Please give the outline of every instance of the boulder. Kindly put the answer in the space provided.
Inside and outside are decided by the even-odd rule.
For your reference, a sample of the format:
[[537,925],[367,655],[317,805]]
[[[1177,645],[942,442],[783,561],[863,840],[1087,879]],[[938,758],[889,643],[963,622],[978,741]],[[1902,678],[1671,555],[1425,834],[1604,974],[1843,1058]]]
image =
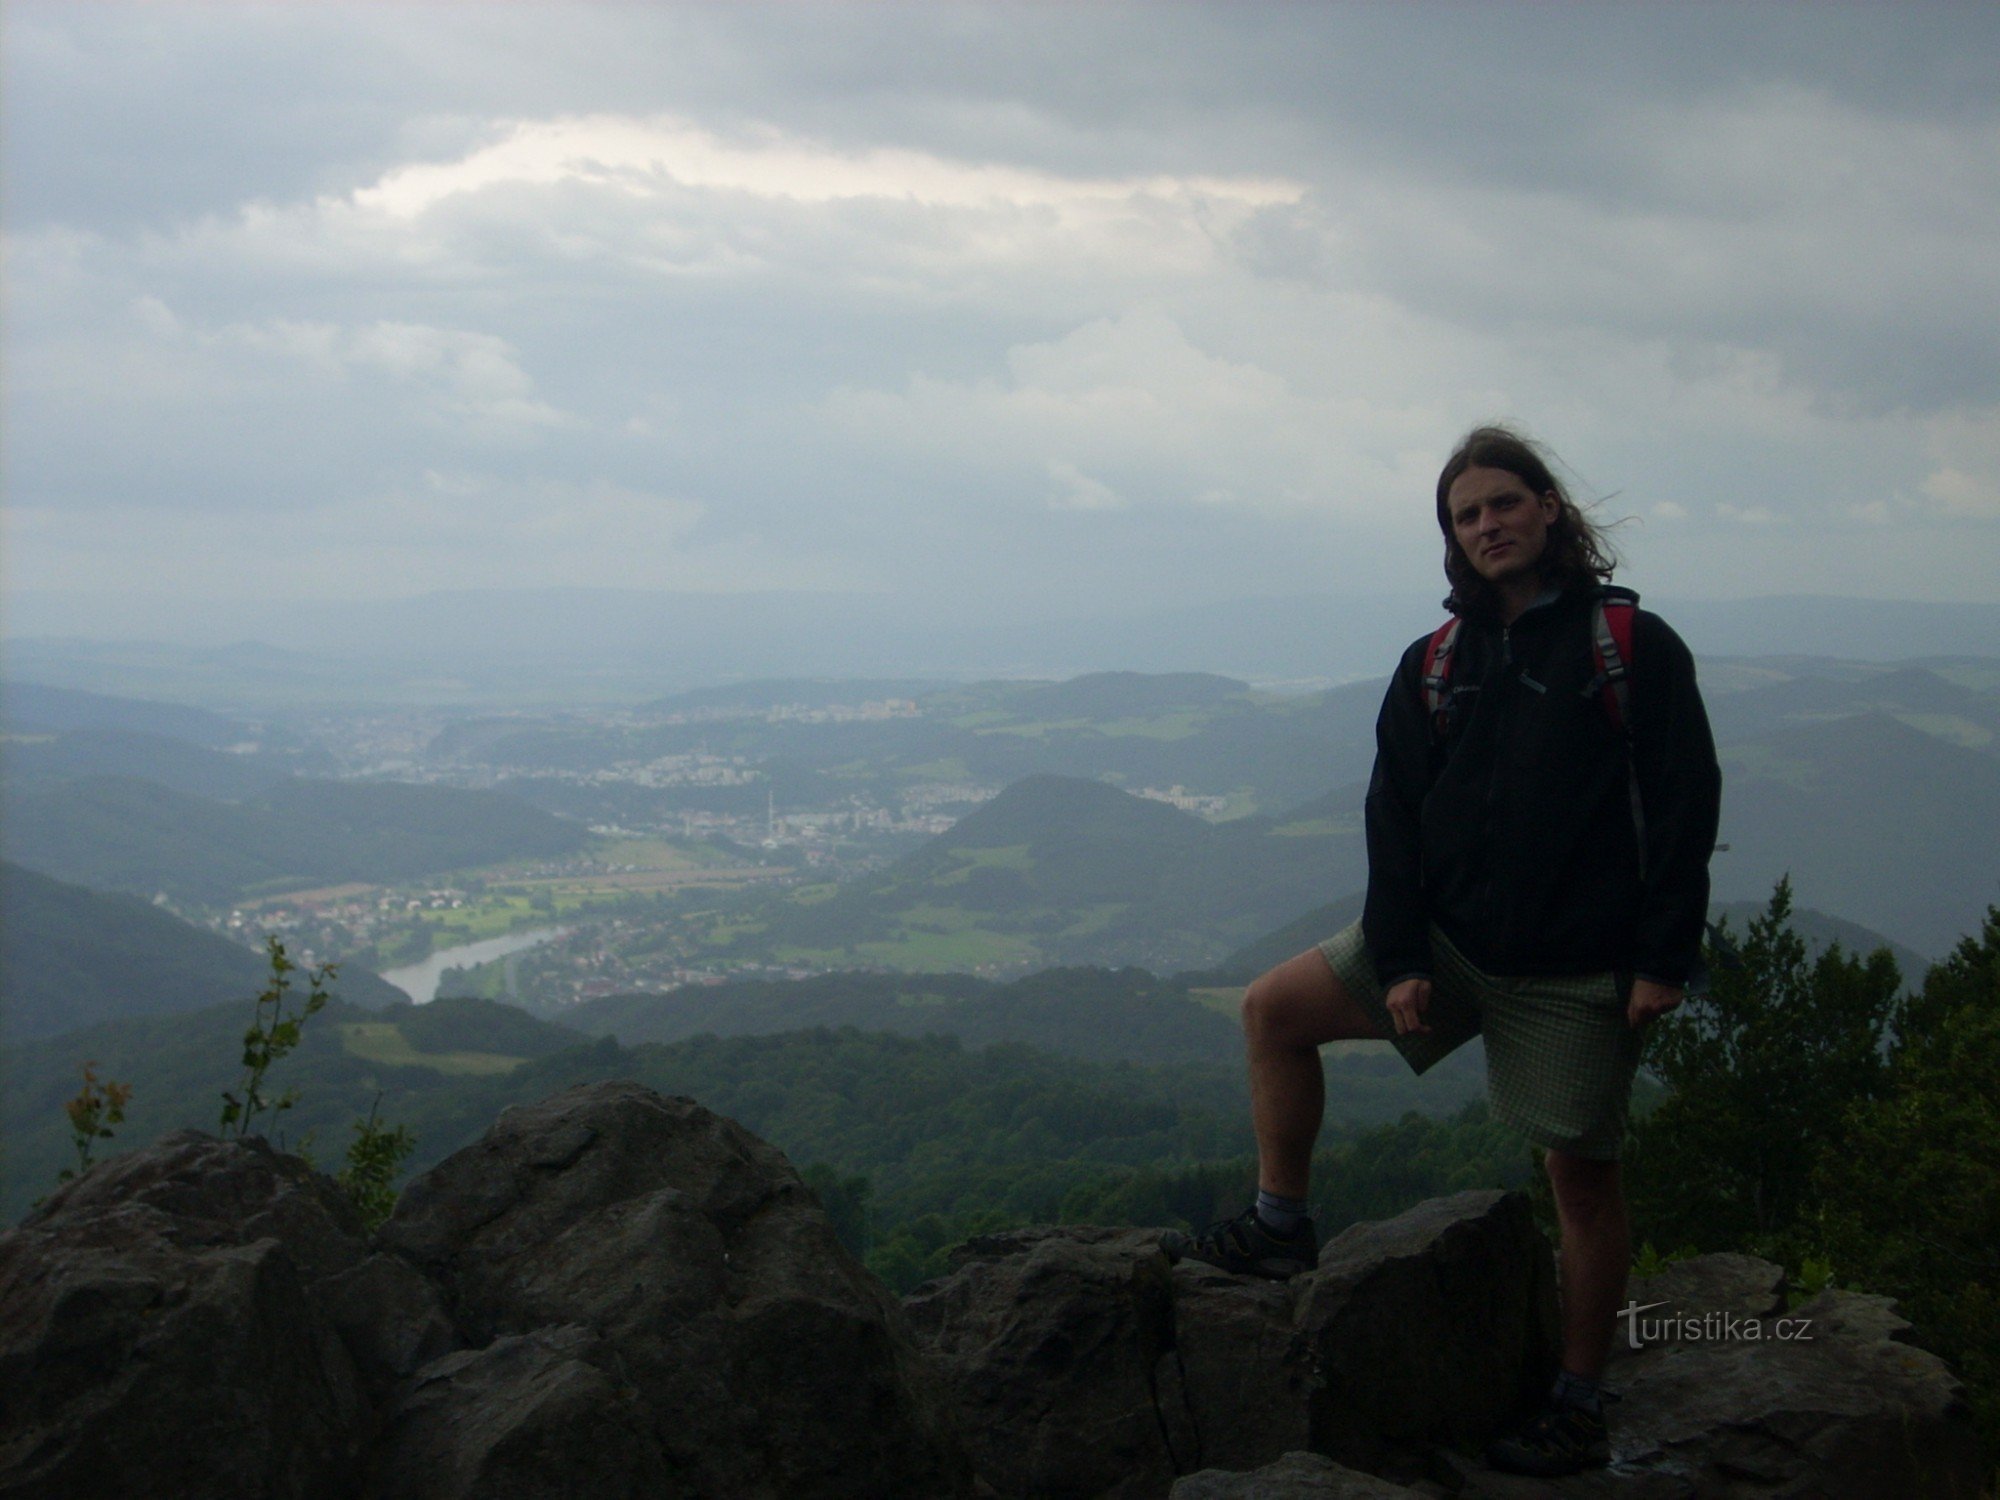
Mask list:
[[1557,1363],[1560,1345],[1555,1275],[1549,1244],[1534,1223],[1525,1194],[1475,1191],[1427,1201],[1390,1220],[1352,1226],[1323,1248],[1316,1273],[1301,1280],[1297,1324],[1310,1340],[1318,1387],[1313,1393],[1313,1448],[1354,1466],[1376,1471],[1400,1470],[1432,1446],[1481,1447],[1510,1421],[1540,1401]]
[[[523,1416],[479,1417],[483,1430],[530,1450],[555,1428],[532,1407],[588,1389],[613,1392],[615,1410],[643,1412],[638,1446],[616,1441],[622,1473],[670,1475],[660,1495],[877,1497],[969,1495],[972,1474],[938,1381],[894,1300],[841,1248],[815,1198],[777,1150],[690,1100],[664,1098],[634,1083],[589,1084],[503,1114],[486,1136],[410,1184],[379,1238],[441,1286],[455,1325],[472,1349],[561,1328],[588,1330],[594,1353],[545,1343],[510,1352],[508,1366],[433,1366],[397,1418],[401,1432],[422,1433],[422,1407],[477,1408],[485,1391],[512,1412],[533,1392]],[[461,1452],[453,1472],[477,1472],[493,1459]]]
[[1003,1496],[1160,1496],[1176,1472],[1196,1465],[1197,1443],[1179,1399],[1164,1400],[1161,1383],[1175,1346],[1171,1279],[1154,1231],[1046,1227],[981,1237],[960,1248],[958,1270],[905,1300],[912,1325],[942,1368],[981,1476]]
[[236,1144],[186,1131],[101,1165],[56,1193],[0,1242],[0,1491],[17,1497],[245,1495],[336,1498],[355,1494],[361,1451],[373,1425],[366,1370],[353,1356],[319,1290],[368,1257],[360,1220],[328,1179],[257,1141]]
[[653,1436],[651,1419],[609,1345],[585,1329],[572,1327],[499,1337],[482,1350],[454,1353],[422,1370],[377,1454],[376,1500],[460,1500],[500,1495],[516,1500],[564,1500],[584,1494],[595,1500],[629,1500],[694,1493],[672,1480]]
[[1541,1391],[1555,1360],[1556,1320],[1551,1256],[1520,1195],[1488,1192],[1435,1200],[1385,1223],[1356,1226],[1324,1247],[1317,1270],[1283,1285],[1232,1276],[1192,1262],[1169,1268],[1157,1249],[1157,1232],[1064,1228],[992,1236],[969,1243],[953,1273],[906,1300],[912,1323],[945,1372],[982,1476],[1004,1495],[1160,1497],[1178,1477],[1206,1468],[1252,1469],[1304,1448],[1380,1472],[1418,1472],[1432,1443],[1481,1443]]

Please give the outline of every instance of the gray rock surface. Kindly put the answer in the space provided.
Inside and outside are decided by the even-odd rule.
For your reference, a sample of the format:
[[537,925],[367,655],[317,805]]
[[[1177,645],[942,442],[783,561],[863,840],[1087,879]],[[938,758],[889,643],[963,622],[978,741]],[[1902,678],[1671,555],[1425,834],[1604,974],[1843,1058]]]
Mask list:
[[1175,1343],[1168,1268],[1156,1250],[1156,1232],[1078,1228],[1026,1230],[976,1239],[962,1250],[960,1270],[905,1301],[913,1326],[944,1369],[980,1474],[1003,1496],[1131,1496],[1163,1494],[1179,1465],[1193,1465],[1197,1446],[1178,1410],[1160,1400],[1158,1384]]
[[1421,1492],[1345,1467],[1313,1452],[1294,1452],[1251,1472],[1206,1469],[1178,1480],[1169,1493],[1169,1500],[1423,1500]]
[[1371,1470],[1420,1466],[1426,1445],[1452,1441],[1482,1442],[1540,1389],[1554,1360],[1555,1314],[1552,1260],[1521,1196],[1490,1191],[1435,1200],[1383,1224],[1357,1226],[1325,1247],[1317,1271],[1282,1285],[1231,1276],[1194,1263],[1168,1268],[1151,1232],[1048,1228],[973,1241],[956,1272],[907,1299],[911,1320],[945,1372],[983,1477],[1004,1495],[1159,1496],[1180,1476],[1206,1468],[1251,1469],[1307,1447]]
[[194,1495],[340,1497],[355,1494],[361,1450],[373,1423],[365,1372],[334,1326],[318,1289],[366,1259],[366,1246],[356,1213],[324,1177],[258,1143],[228,1144],[190,1132],[167,1137],[149,1150],[110,1160],[59,1192],[0,1240],[0,1492],[14,1498],[107,1495],[177,1500]]
[[1633,1471],[1685,1477],[1693,1494],[1722,1500],[1867,1500],[1917,1496],[1971,1500],[1979,1493],[1980,1464],[1960,1384],[1941,1359],[1904,1341],[1909,1328],[1884,1298],[1834,1291],[1755,1323],[1762,1335],[1748,1338],[1749,1322],[1718,1339],[1677,1339],[1641,1351],[1620,1363],[1612,1377],[1625,1398],[1614,1407],[1614,1456]]
[[693,1493],[672,1478],[652,1434],[653,1421],[621,1371],[614,1350],[586,1329],[572,1327],[499,1337],[483,1350],[458,1352],[423,1369],[376,1456],[378,1500],[462,1500],[503,1494],[513,1500],[562,1500],[587,1492],[592,1500],[626,1500]]
[[659,1493],[715,1496],[938,1497],[971,1492],[971,1472],[939,1384],[894,1299],[840,1246],[816,1200],[777,1150],[690,1100],[664,1098],[632,1083],[595,1083],[504,1112],[486,1136],[411,1184],[379,1239],[441,1285],[454,1321],[468,1347],[564,1326],[586,1329],[603,1342],[603,1359],[567,1358],[565,1381],[603,1380],[651,1414],[651,1440],[672,1483]]
[[1304,1281],[1297,1321],[1310,1338],[1320,1383],[1313,1405],[1314,1448],[1371,1471],[1436,1445],[1482,1447],[1508,1420],[1540,1399],[1560,1352],[1555,1278],[1548,1243],[1534,1224],[1525,1194],[1488,1191],[1429,1200],[1390,1220],[1353,1226],[1323,1248],[1317,1273]]

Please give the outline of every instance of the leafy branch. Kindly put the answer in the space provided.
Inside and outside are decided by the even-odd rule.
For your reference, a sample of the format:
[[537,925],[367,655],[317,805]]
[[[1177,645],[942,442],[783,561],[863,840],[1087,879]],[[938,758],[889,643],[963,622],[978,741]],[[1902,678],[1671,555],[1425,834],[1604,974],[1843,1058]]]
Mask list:
[[116,1125],[123,1124],[125,1107],[133,1092],[132,1084],[98,1080],[94,1072],[95,1061],[83,1064],[83,1086],[78,1095],[64,1103],[63,1107],[71,1128],[73,1146],[79,1158],[76,1167],[62,1169],[57,1181],[67,1182],[87,1172],[93,1164],[93,1153],[96,1141],[112,1139]]
[[348,1147],[345,1167],[336,1175],[336,1182],[357,1206],[371,1230],[387,1219],[397,1199],[392,1183],[402,1163],[415,1149],[415,1135],[405,1126],[383,1127],[377,1117],[381,1096],[379,1091],[366,1119],[353,1122],[355,1138]]
[[293,975],[301,967],[287,956],[284,944],[274,936],[266,938],[271,980],[256,999],[253,1025],[245,1032],[242,1059],[244,1075],[235,1092],[224,1091],[219,1132],[224,1138],[246,1139],[260,1113],[277,1113],[291,1108],[297,1098],[294,1088],[272,1099],[263,1093],[265,1077],[271,1067],[299,1045],[305,1021],[324,1007],[330,998],[326,985],[336,976],[336,965],[330,963],[303,971],[308,991],[301,1010],[291,1011]]

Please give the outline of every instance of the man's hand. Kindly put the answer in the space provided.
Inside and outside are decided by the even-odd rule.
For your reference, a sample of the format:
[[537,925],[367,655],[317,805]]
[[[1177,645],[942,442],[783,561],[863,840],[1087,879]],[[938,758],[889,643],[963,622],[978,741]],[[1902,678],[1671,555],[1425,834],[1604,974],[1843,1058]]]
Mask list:
[[1684,989],[1640,977],[1634,977],[1628,1007],[1628,1024],[1635,1029],[1681,1005]]
[[1398,1035],[1413,1033],[1428,1033],[1431,1029],[1423,1019],[1431,999],[1432,981],[1426,978],[1412,978],[1400,981],[1388,992],[1385,1004]]

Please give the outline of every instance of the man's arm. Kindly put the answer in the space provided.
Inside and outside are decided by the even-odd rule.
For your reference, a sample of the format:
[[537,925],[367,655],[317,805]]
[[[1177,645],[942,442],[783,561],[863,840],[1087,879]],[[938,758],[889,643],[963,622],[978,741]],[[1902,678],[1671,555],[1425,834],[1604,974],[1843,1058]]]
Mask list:
[[1421,809],[1429,783],[1433,748],[1421,683],[1423,642],[1407,650],[1389,687],[1377,719],[1377,754],[1365,806],[1369,877],[1362,926],[1382,989],[1393,997],[1405,980],[1428,980],[1430,969],[1429,919],[1421,869]]
[[1650,1014],[1672,1007],[1698,959],[1709,899],[1709,865],[1719,822],[1721,779],[1711,732],[1688,648],[1663,620],[1642,611],[1635,620],[1632,755],[1645,821],[1644,889],[1633,955],[1635,1009],[1640,1002],[1640,983],[1648,984]]
[[1684,994],[1683,988],[1635,976],[1628,1004],[1628,1024],[1635,1028],[1643,1026],[1652,1020],[1676,1008],[1682,1001]]

